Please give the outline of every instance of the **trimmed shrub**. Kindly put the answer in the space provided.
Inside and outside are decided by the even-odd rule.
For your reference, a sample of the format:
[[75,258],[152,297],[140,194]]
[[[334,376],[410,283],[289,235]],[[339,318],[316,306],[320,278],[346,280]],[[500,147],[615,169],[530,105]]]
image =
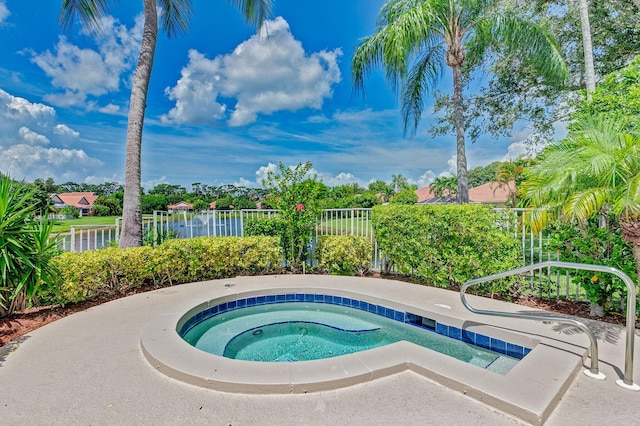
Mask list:
[[[490,208],[479,205],[468,204],[464,205],[441,205],[397,206],[391,205],[374,207],[372,217],[374,234],[383,253],[393,262],[400,273],[415,276],[440,287],[446,288],[452,285],[460,285],[471,279],[511,269],[520,266],[518,242],[513,235],[499,227],[500,216]],[[494,283],[490,291],[504,291],[506,283]]]
[[79,253],[71,252],[66,252],[52,259],[52,262],[60,272],[60,277],[57,286],[53,287],[51,296],[58,303],[63,304],[77,302],[90,299],[103,294],[123,293],[129,290],[140,286],[153,279],[153,274],[148,260],[153,256],[153,249],[149,247],[128,248],[130,249],[108,248],[97,250],[92,250]]
[[344,275],[357,275],[361,276],[367,273],[371,264],[373,247],[371,243],[368,239],[351,235],[341,235],[339,236],[324,236],[318,237],[318,243],[315,252],[318,263],[318,268],[331,274]]
[[158,285],[169,285],[249,274],[261,274],[281,271],[282,257],[277,237],[202,237],[200,238],[169,240],[154,248],[147,246],[125,249],[109,248],[78,253],[66,252],[52,259],[53,264],[61,271],[57,285],[52,288],[49,297],[56,303],[64,304],[90,299],[103,294],[123,293],[147,283],[154,283]]

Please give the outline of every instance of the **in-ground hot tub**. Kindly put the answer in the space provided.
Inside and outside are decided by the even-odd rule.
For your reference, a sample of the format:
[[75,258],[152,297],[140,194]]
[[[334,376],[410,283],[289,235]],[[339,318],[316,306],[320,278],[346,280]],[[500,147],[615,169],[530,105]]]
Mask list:
[[[203,302],[194,301],[153,320],[141,337],[141,345],[144,355],[157,370],[173,378],[189,383],[221,391],[244,393],[303,393],[330,390],[366,382],[407,370],[417,373],[533,423],[540,422],[546,418],[580,367],[581,356],[542,344],[538,340],[516,332],[478,323],[470,319],[473,315],[460,309],[450,301],[448,306],[431,297],[430,293],[443,291],[387,280],[345,277],[288,275],[284,276],[246,277],[203,283]],[[293,358],[258,362],[223,357],[225,348],[237,349],[233,342],[254,331],[263,329],[264,324],[236,326],[238,321],[243,321],[242,309],[259,310],[286,303],[297,303],[309,316],[302,321],[319,324],[328,321],[313,319],[318,304],[335,307],[339,310],[352,309],[379,317],[439,338],[454,339],[467,348],[472,342],[484,350],[489,349],[495,359],[520,359],[504,370],[495,371],[480,362],[466,362],[408,341],[402,340],[340,356],[295,362]],[[218,354],[207,353],[182,338],[208,321],[215,322],[226,317],[232,320],[229,333],[212,342],[223,350]],[[301,318],[274,318],[270,312],[260,312],[267,315],[267,325],[299,321]],[[457,294],[445,291],[444,296],[456,301]]]
[[407,341],[500,374],[505,374],[531,350],[527,347],[458,328],[412,313],[348,297],[309,293],[284,293],[248,297],[212,305],[194,314],[190,312],[181,319],[178,333],[186,341],[195,347],[211,354],[239,360],[266,362],[298,362],[335,357],[372,349],[402,341]]

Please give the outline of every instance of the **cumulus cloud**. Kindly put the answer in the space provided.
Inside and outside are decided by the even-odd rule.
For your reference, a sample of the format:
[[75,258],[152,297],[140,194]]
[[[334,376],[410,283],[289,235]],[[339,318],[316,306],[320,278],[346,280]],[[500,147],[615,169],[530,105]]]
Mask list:
[[45,145],[49,143],[49,139],[45,136],[37,133],[28,128],[23,126],[19,129],[18,133],[21,140],[25,141],[28,145]]
[[[320,109],[324,99],[332,96],[332,86],[340,81],[340,72],[337,61],[342,52],[338,49],[307,54],[300,42],[293,37],[288,24],[281,16],[266,22],[259,34],[242,43],[230,54],[208,59],[201,53],[194,50],[189,51],[189,63],[181,70],[181,77],[174,87],[166,88],[165,93],[177,105],[161,118],[166,122],[193,124],[204,124],[223,118],[230,112],[228,123],[232,126],[242,126],[256,121],[259,114],[269,114],[282,110],[294,111],[305,108]],[[221,98],[237,99],[235,105],[227,106]]]
[[79,138],[79,133],[64,124],[56,123],[56,114],[54,108],[38,103],[33,103],[23,98],[14,96],[0,89],[0,172],[7,173],[14,178],[32,180],[38,178],[52,177],[57,181],[82,181],[84,177],[91,174],[104,163],[91,157],[81,149],[69,149],[53,146],[56,142],[60,143],[73,142]]
[[52,107],[38,103],[32,103],[23,98],[16,97],[0,89],[0,115],[5,119],[0,125],[0,130],[4,130],[6,126],[15,126],[15,123],[20,123],[27,126],[32,127],[36,126],[40,127],[48,125],[55,119],[55,111]]
[[267,166],[262,166],[255,172],[256,178],[256,182],[262,184],[262,183],[266,178],[269,172],[273,172],[277,171],[277,165],[269,162]]
[[98,109],[100,112],[108,114],[115,114],[119,112],[120,110],[120,106],[111,103],[107,105]]
[[0,1],[0,24],[2,24],[7,18],[10,14],[10,12],[7,7],[5,2],[4,1]]
[[34,53],[31,60],[44,71],[54,86],[64,91],[45,96],[45,100],[57,106],[75,106],[84,104],[88,96],[98,97],[108,93],[118,91],[123,81],[128,79],[122,75],[133,69],[139,49],[142,33],[143,21],[141,17],[137,17],[135,27],[130,30],[110,16],[103,20],[102,26],[103,30],[97,40],[97,50],[79,47],[71,43],[63,36],[59,37],[58,42],[53,51],[48,50],[39,54]]
[[[307,177],[311,178],[315,176],[319,180],[328,186],[332,187],[355,183],[362,185],[364,184],[362,181],[352,174],[347,172],[341,172],[336,175],[329,173],[320,173],[314,167],[307,173]],[[278,172],[278,165],[269,162],[267,166],[261,166],[255,173],[256,178],[254,182],[244,178],[240,178],[234,185],[249,187],[261,186],[269,172]],[[289,168],[293,168],[296,166],[290,165]]]
[[142,182],[142,187],[148,190],[152,189],[156,186],[161,184],[165,184],[169,183],[167,180],[166,176],[163,176],[157,179],[152,179]]
[[1,154],[0,159],[0,170],[17,179],[31,180],[44,177],[53,177],[58,181],[81,181],[97,167],[102,166],[102,162],[96,159],[90,158],[83,150],[70,149],[48,148],[23,144],[16,144],[5,149],[0,147]]
[[512,161],[522,156],[530,154],[529,150],[525,142],[516,142],[509,145],[507,152],[501,161]]
[[429,185],[433,182],[436,177],[436,174],[431,170],[426,170],[425,173],[420,176],[417,182],[416,182],[419,188]]
[[355,183],[361,184],[361,181],[352,174],[350,173],[342,172],[334,176],[330,174],[324,174],[320,175],[323,182],[328,186],[332,187]]
[[78,138],[80,134],[66,125],[62,124],[58,124],[54,127],[53,132],[58,135],[67,136],[74,138]]

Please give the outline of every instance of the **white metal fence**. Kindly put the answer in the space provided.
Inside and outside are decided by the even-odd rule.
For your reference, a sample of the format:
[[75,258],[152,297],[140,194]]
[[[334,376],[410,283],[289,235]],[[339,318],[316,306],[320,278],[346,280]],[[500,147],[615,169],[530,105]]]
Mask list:
[[[225,211],[212,210],[200,212],[186,212],[172,213],[161,211],[154,212],[153,217],[143,219],[144,243],[155,245],[169,238],[189,238],[205,236],[244,236],[245,226],[249,220],[277,217],[278,212],[273,210],[257,210]],[[376,270],[385,270],[387,263],[374,237],[371,217],[372,209],[329,209],[323,211],[317,222],[315,236],[334,235],[354,235],[371,239],[374,248],[372,268]],[[558,260],[557,254],[548,250],[549,235],[543,232],[533,232],[526,224],[525,217],[526,209],[496,209],[504,215],[500,218],[501,226],[511,231],[520,243],[521,264],[526,265],[549,260]],[[59,237],[59,249],[66,251],[80,251],[98,249],[116,245],[121,227],[119,218],[115,225],[85,226],[72,226],[69,233]],[[561,274],[549,269],[530,275],[521,291],[543,297],[584,300],[585,296],[580,286],[572,282],[570,274]],[[315,248],[315,241],[312,242],[311,251]]]

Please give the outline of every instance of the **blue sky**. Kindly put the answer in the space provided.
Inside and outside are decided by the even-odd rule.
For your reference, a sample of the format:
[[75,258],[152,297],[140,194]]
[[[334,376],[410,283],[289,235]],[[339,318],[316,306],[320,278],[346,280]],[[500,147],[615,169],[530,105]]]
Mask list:
[[[188,34],[172,39],[160,35],[150,85],[143,141],[142,182],[147,189],[159,183],[179,184],[189,188],[194,181],[212,185],[232,184],[259,187],[261,177],[280,160],[287,166],[310,160],[319,177],[330,186],[356,182],[364,186],[376,178],[390,182],[393,174],[401,174],[420,187],[441,174],[454,172],[455,141],[453,136],[432,137],[426,132],[432,119],[427,110],[415,137],[404,137],[397,100],[378,71],[366,80],[366,97],[352,94],[350,60],[360,38],[374,32],[375,18],[384,0],[328,0],[318,1],[278,0],[262,37],[244,23],[238,11],[227,1],[193,0],[194,14]],[[65,33],[56,22],[61,1],[41,0],[0,0],[0,171],[17,179],[53,178],[58,184],[69,181],[93,183],[124,180],[124,158],[128,101],[142,27],[142,1],[113,1],[112,14],[99,37],[91,37],[79,25]],[[513,138],[482,140],[466,146],[470,168],[522,154],[524,132],[515,132]],[[439,89],[448,92],[450,87],[447,68]]]

